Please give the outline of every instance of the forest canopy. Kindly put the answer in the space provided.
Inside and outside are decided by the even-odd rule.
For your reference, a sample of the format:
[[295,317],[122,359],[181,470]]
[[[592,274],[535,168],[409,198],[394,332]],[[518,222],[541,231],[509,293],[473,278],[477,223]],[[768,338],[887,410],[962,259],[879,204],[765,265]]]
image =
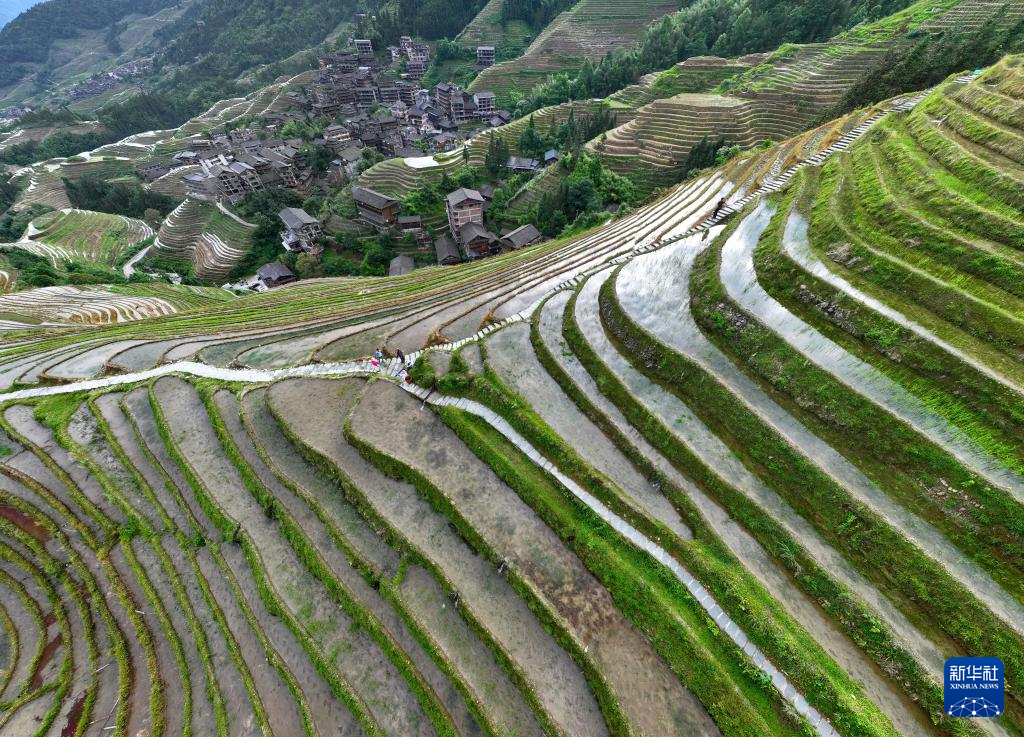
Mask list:
[[27,10],[0,30],[0,87],[8,86],[24,77],[31,69],[31,64],[41,64],[48,61],[52,45],[59,40],[77,37],[79,30],[100,30],[112,25],[130,13],[151,14],[163,8],[177,5],[180,0],[49,0]]

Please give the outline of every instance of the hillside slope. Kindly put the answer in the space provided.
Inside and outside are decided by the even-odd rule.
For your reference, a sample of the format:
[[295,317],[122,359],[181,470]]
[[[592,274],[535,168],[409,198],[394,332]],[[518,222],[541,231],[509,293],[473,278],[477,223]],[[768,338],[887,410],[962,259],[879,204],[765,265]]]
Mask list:
[[[507,735],[794,737],[1003,737],[1024,731],[1024,307],[1024,187],[1024,56],[879,105],[824,145],[802,136],[732,160],[666,192],[657,201],[569,241],[554,241],[456,267],[419,269],[402,277],[311,280],[191,312],[123,324],[20,332],[0,346],[0,578],[6,680],[5,725],[64,729],[108,713],[125,731],[209,734],[246,724],[266,734]],[[994,653],[1003,659],[1007,684],[1004,712],[985,721],[954,718],[942,707],[945,658]],[[409,384],[397,358],[376,367],[364,357],[380,346],[415,360]]]
[[154,33],[179,16],[191,5],[192,0],[46,0],[24,12],[0,31],[0,107],[26,101],[45,101],[54,92],[133,59],[153,53],[159,47],[154,41]]
[[554,72],[569,69],[577,69],[587,58],[594,63],[613,50],[633,46],[653,21],[676,10],[678,6],[674,0],[580,0],[573,7],[560,14],[546,26],[521,56],[514,60],[497,64],[478,75],[469,87],[470,91],[490,90],[497,94],[501,103],[506,103],[513,89],[523,95]]
[[[712,94],[685,93],[653,101],[641,107],[628,123],[608,133],[604,139],[591,145],[615,171],[630,175],[644,192],[678,179],[687,164],[689,152],[705,137],[748,148],[764,141],[779,141],[809,128],[841,104],[847,94],[856,88],[870,100],[879,90],[870,83],[899,57],[898,51],[953,26],[965,34],[989,28],[994,21],[1008,29],[1024,20],[1024,4],[965,0],[944,10],[925,2],[883,21],[863,26],[825,43],[784,46],[763,62],[724,79]],[[736,62],[714,58],[693,58],[679,65],[676,70],[730,68]],[[1013,42],[1024,41],[1018,33]]]

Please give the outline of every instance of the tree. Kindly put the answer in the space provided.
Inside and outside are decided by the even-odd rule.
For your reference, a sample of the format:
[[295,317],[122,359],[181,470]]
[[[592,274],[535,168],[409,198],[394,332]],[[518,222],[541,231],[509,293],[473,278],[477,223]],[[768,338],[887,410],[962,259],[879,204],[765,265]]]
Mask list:
[[318,258],[312,254],[302,253],[297,256],[295,266],[295,272],[299,278],[304,279],[312,278],[320,276],[320,264]]
[[308,144],[299,149],[307,166],[316,174],[320,174],[326,171],[333,158],[333,154],[330,150],[323,146],[312,144]]
[[546,149],[545,141],[543,137],[536,129],[533,115],[530,115],[527,125],[520,136],[518,144],[518,148],[521,154],[525,156],[538,157],[542,155]]
[[507,161],[509,157],[509,148],[502,136],[492,133],[489,137],[488,149],[485,158],[485,169],[491,176],[496,178],[502,175],[506,171]]
[[146,208],[143,214],[143,221],[152,228],[156,229],[159,228],[163,220],[163,216],[160,211],[154,208]]

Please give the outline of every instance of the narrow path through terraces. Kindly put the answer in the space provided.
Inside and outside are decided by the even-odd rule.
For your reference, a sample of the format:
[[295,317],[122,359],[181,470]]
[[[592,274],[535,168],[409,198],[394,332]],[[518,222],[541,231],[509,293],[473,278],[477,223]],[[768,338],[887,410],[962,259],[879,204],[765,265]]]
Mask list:
[[[668,568],[691,592],[714,622],[750,659],[757,668],[767,675],[784,699],[811,724],[821,737],[831,737],[838,734],[825,718],[811,706],[782,673],[748,638],[742,630],[722,609],[706,589],[664,549],[616,514],[548,461],[503,419],[489,409],[468,400],[433,394],[427,389],[402,383],[404,388],[433,406],[454,406],[482,418],[521,450],[535,463],[549,473],[567,490],[636,546]],[[263,384],[294,377],[336,377],[379,373],[396,381],[404,367],[396,360],[375,368],[369,361],[353,361],[341,363],[310,363],[283,369],[247,369],[218,367],[192,361],[173,362],[148,370],[52,386],[31,388],[0,394],[0,401],[14,401],[119,386],[128,386],[166,375],[179,374],[225,381]],[[802,168],[821,164],[831,154],[845,149],[864,134],[888,112],[909,110],[925,97],[924,93],[899,101],[866,121],[813,158],[801,162],[747,194],[733,193],[720,213],[681,232],[675,227],[669,237],[659,242],[649,242],[610,261],[620,263],[714,227],[755,200],[779,190]],[[527,308],[460,341],[430,349],[451,352],[468,343],[480,340],[501,327],[529,319],[538,305],[551,294],[576,284],[589,275],[607,267],[607,263],[594,265],[572,278],[554,286]],[[419,350],[406,358],[416,360]],[[961,81],[969,81],[974,75],[969,75]]]

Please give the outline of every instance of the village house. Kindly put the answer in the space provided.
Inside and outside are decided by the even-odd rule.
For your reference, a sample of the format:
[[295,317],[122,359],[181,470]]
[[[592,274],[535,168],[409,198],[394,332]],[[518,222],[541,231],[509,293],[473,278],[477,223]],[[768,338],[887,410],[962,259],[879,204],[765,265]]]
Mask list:
[[429,63],[428,61],[410,60],[406,64],[406,70],[405,74],[408,79],[418,80],[425,76]]
[[421,230],[423,226],[422,217],[418,215],[409,215],[405,216],[399,216],[397,220],[398,229],[404,232],[415,232]]
[[457,243],[463,244],[461,233],[463,226],[472,223],[483,225],[484,205],[484,199],[478,191],[466,188],[460,188],[446,195],[446,206],[450,231]]
[[511,173],[515,174],[535,171],[539,166],[539,160],[515,156],[510,156],[507,162],[507,167]]
[[534,244],[543,240],[543,236],[537,228],[531,224],[526,224],[505,234],[498,240],[502,251],[506,251],[517,250],[526,246]]
[[265,289],[271,289],[297,280],[297,276],[286,266],[279,262],[271,262],[259,267],[256,274],[257,280]]
[[436,153],[441,153],[455,150],[460,145],[460,139],[452,133],[451,132],[440,133],[433,137],[431,143],[432,150]]
[[423,125],[426,115],[426,114],[422,107],[416,105],[409,109],[406,114],[406,119],[409,124],[419,128]]
[[496,56],[494,46],[478,46],[476,49],[476,69],[481,70],[494,65]]
[[323,250],[319,241],[323,233],[322,227],[319,221],[300,208],[285,208],[279,214],[279,218],[285,226],[285,230],[282,236],[282,244],[285,249],[292,252],[302,252],[318,254]]
[[462,92],[457,85],[446,82],[436,84],[433,90],[433,97],[438,108],[444,114],[449,114],[451,106],[452,97]]
[[448,234],[444,234],[435,240],[434,244],[436,259],[438,264],[443,266],[456,264],[461,262],[462,260],[458,245],[452,237]]
[[411,256],[406,255],[399,255],[390,261],[388,275],[392,277],[405,275],[413,271],[416,266]]
[[136,172],[147,182],[152,182],[168,173],[173,168],[171,164],[164,162],[148,162],[150,163],[141,164],[135,167]]
[[400,208],[400,204],[397,200],[370,189],[361,187],[353,187],[352,191],[353,199],[360,217],[364,220],[378,228],[389,228],[397,224],[398,215]]
[[328,147],[335,151],[340,151],[347,147],[351,140],[351,136],[347,128],[339,124],[333,124],[324,129],[323,135]]
[[448,111],[450,119],[457,124],[461,124],[475,119],[477,107],[472,95],[460,90],[452,94],[450,98],[450,105]]
[[372,59],[374,54],[373,47],[371,40],[365,39],[355,39],[354,45],[361,61],[365,60]]
[[[491,119],[491,125],[496,128],[500,125],[505,125],[511,122],[513,118],[513,114],[509,111],[500,109],[495,111]],[[493,122],[497,120],[497,123]]]
[[470,222],[463,225],[460,232],[461,244],[470,258],[481,258],[497,252],[499,248],[499,238],[486,229],[480,222]]
[[476,109],[476,117],[480,119],[488,119],[493,116],[495,112],[496,96],[494,92],[488,91],[473,94],[473,98]]

